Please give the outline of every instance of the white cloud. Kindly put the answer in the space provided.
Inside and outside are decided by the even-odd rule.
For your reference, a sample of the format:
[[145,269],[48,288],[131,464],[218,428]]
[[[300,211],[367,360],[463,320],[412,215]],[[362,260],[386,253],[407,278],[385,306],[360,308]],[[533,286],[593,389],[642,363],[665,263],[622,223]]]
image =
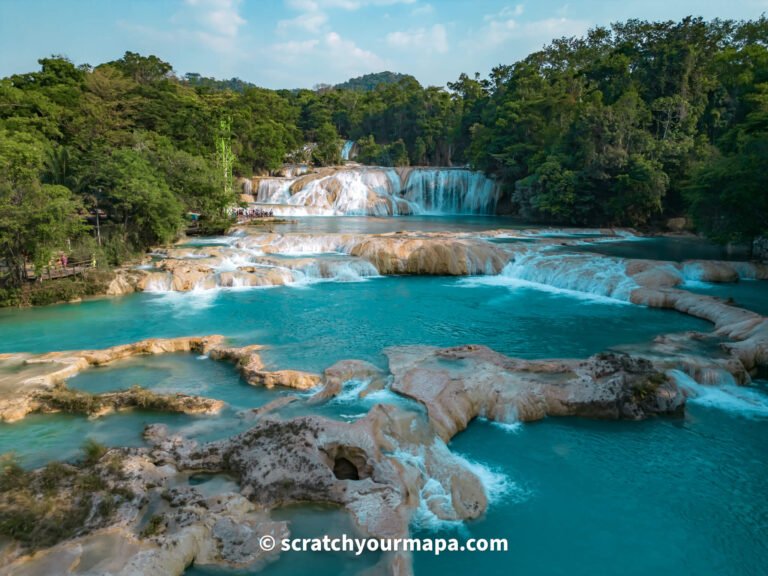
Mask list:
[[395,48],[427,52],[445,53],[449,50],[446,28],[441,24],[436,24],[429,28],[422,28],[393,32],[386,35],[386,40],[389,45]]
[[227,37],[233,37],[237,36],[239,28],[247,22],[239,15],[239,8],[240,0],[186,0],[186,4],[194,10],[196,19],[202,27],[207,28],[214,34]]
[[386,62],[373,52],[361,48],[352,41],[343,38],[336,32],[329,32],[319,38],[273,44],[269,49],[269,53],[272,59],[287,66],[293,66],[309,60],[313,62],[323,62],[325,68],[331,68],[335,72],[342,72],[348,74],[361,74],[386,68]]
[[524,5],[518,4],[514,6],[507,6],[497,13],[485,15],[483,19],[485,24],[478,34],[464,42],[476,48],[489,49],[497,47],[514,40],[522,40],[542,45],[556,38],[564,36],[577,36],[586,32],[591,24],[587,21],[567,18],[564,11],[568,5],[558,11],[557,17],[548,18],[530,21],[524,21],[521,17],[524,13]]
[[430,4],[424,4],[415,7],[411,12],[411,15],[416,17],[421,16],[425,16],[430,15],[434,13],[434,7]]
[[322,12],[313,12],[309,11],[302,14],[292,19],[280,20],[277,26],[278,33],[285,33],[293,29],[299,29],[311,33],[319,33],[327,22],[328,18],[326,14]]
[[183,36],[192,35],[214,50],[224,53],[235,51],[239,30],[247,22],[239,13],[241,0],[185,0],[186,9],[174,17],[174,21],[183,27],[177,31]]
[[521,16],[524,12],[524,4],[518,4],[514,6],[506,6],[497,13],[495,14],[488,14],[484,16],[484,21],[502,21],[507,20]]
[[296,11],[313,12],[336,8],[347,10],[356,10],[368,6],[389,6],[399,4],[413,4],[417,0],[286,0],[286,6]]

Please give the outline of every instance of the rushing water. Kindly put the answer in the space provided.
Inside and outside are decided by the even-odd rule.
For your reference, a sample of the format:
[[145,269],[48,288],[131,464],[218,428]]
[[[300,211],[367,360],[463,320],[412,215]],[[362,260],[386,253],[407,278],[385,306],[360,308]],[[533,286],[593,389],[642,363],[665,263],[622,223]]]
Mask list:
[[[447,523],[415,528],[413,536],[429,538],[507,538],[510,547],[507,553],[445,553],[438,557],[428,553],[414,554],[415,574],[465,575],[470,574],[560,574],[565,575],[628,574],[760,576],[768,560],[768,503],[764,497],[768,464],[768,441],[765,436],[768,410],[760,418],[729,405],[700,405],[693,400],[684,419],[654,419],[644,422],[606,422],[558,418],[506,428],[478,420],[451,442],[451,449],[472,460],[483,462],[494,485],[492,504],[484,518],[457,526]],[[303,553],[287,553],[265,573],[283,574],[311,572],[316,575],[357,574],[369,566],[371,558]],[[339,520],[327,511],[326,528],[316,526],[318,512],[304,511],[291,519],[296,528],[309,523],[296,537],[336,534]],[[255,574],[251,571],[227,571],[196,568],[187,573],[196,575]],[[768,396],[762,386],[763,407],[768,407]]]
[[407,168],[358,167],[351,169],[339,169],[330,173],[324,172],[307,177],[275,178],[259,178],[255,196],[257,203],[270,206],[276,215],[360,215],[383,216],[421,214],[493,214],[500,198],[500,189],[496,182],[482,173],[464,169],[444,168]]
[[351,159],[351,153],[354,146],[355,142],[351,140],[346,140],[343,145],[341,152],[341,156],[342,160],[347,161]]

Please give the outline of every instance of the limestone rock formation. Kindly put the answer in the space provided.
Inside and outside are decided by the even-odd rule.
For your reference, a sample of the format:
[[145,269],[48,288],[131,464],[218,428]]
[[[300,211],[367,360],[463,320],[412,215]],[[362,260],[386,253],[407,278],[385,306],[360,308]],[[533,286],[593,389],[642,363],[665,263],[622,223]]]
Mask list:
[[313,403],[321,402],[338,395],[341,391],[344,383],[351,381],[363,381],[368,382],[368,386],[361,393],[361,397],[365,397],[369,393],[384,388],[386,377],[383,371],[369,362],[358,360],[344,360],[338,362],[325,370],[322,377],[323,388],[309,400]]
[[417,237],[393,235],[370,236],[351,247],[350,253],[354,256],[362,257],[371,262],[381,274],[452,275],[498,274],[509,259],[508,255],[501,249],[487,242],[477,240],[431,237]]
[[686,400],[676,386],[646,360],[608,353],[594,356],[585,361],[569,360],[533,361],[510,358],[482,346],[466,346],[444,349],[421,346],[386,349],[393,377],[392,390],[419,401],[426,407],[430,420],[441,437],[446,441],[465,428],[472,419],[479,416],[502,422],[538,420],[544,417],[574,415],[594,418],[639,419],[655,414],[679,414]]

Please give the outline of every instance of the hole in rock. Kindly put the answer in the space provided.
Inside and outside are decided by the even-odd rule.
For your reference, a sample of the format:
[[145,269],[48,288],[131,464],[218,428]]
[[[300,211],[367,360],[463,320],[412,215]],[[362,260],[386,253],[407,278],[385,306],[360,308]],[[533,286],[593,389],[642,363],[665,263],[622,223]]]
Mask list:
[[359,480],[360,478],[358,470],[353,463],[346,458],[342,457],[337,457],[334,462],[333,472],[337,479],[344,480]]
[[340,480],[358,480],[369,478],[374,470],[368,462],[368,457],[365,451],[360,448],[352,446],[336,445],[324,447],[324,451],[329,458],[328,465],[332,470],[335,477]]

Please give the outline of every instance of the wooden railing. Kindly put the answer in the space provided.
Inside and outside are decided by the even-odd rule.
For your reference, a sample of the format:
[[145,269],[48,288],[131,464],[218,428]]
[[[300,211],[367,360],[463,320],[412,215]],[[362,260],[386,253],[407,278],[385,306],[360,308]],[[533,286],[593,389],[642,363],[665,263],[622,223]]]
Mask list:
[[66,266],[60,264],[47,266],[37,275],[33,269],[27,268],[27,279],[31,281],[41,281],[73,276],[82,274],[89,269],[94,268],[94,260],[77,261],[67,262]]

